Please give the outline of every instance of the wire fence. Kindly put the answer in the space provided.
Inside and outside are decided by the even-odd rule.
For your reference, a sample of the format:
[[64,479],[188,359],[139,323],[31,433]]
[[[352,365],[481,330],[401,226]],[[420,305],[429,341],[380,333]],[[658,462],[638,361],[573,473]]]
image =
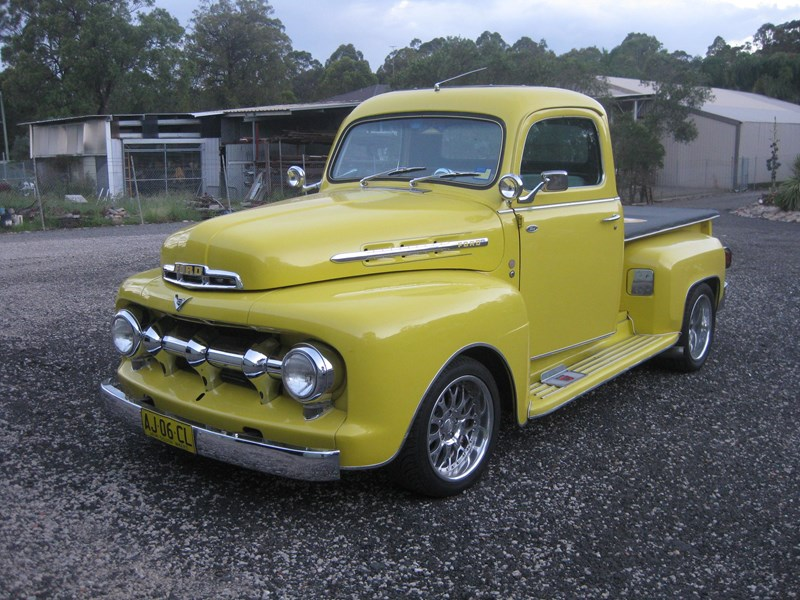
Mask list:
[[[225,186],[205,186],[200,165],[197,161],[174,161],[167,170],[145,154],[128,156],[117,165],[95,157],[79,158],[72,157],[0,162],[0,231],[33,230],[113,224],[198,220],[232,210],[231,198],[227,197]],[[235,198],[236,207],[240,207],[245,199]],[[268,199],[263,193],[257,201],[263,202]]]

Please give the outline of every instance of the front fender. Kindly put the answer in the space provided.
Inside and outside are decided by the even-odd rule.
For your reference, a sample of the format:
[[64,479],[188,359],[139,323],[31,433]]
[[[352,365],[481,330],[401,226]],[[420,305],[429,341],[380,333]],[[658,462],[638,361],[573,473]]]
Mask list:
[[465,348],[479,344],[494,349],[505,360],[512,375],[518,421],[527,408],[528,326],[524,304],[518,290],[510,283],[487,274],[465,271],[423,271],[356,278],[295,287],[266,293],[252,305],[248,321],[254,327],[303,332],[332,346],[342,355],[346,366],[346,386],[335,406],[346,413],[345,421],[336,433],[336,446],[341,452],[342,467],[361,467],[379,465],[391,459],[400,448],[422,398],[441,369]]

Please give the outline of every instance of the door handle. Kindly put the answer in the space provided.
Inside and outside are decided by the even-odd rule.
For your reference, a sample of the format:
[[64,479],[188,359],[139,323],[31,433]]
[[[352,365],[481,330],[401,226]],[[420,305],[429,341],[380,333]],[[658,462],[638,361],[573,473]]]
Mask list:
[[622,215],[618,214],[614,214],[610,216],[601,220],[602,223],[614,222],[620,219]]

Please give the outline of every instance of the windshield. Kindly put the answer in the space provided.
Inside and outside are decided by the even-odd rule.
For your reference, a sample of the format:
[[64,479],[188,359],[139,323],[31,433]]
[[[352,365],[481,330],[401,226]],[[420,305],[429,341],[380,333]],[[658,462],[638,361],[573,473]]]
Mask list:
[[330,180],[335,181],[352,180],[397,179],[440,180],[453,183],[484,187],[492,184],[497,174],[501,156],[503,130],[499,123],[485,119],[465,117],[426,116],[389,118],[358,123],[348,129],[340,145],[330,170]]

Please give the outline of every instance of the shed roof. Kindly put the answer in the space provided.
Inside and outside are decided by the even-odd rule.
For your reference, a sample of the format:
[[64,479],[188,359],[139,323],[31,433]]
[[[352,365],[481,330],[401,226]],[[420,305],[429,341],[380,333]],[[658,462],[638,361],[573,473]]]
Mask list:
[[[711,88],[713,97],[700,108],[701,112],[743,123],[751,122],[756,123],[772,123],[775,119],[779,123],[800,124],[800,105],[783,101],[757,94],[718,88]],[[615,77],[605,77],[612,97],[617,98],[630,98],[652,95],[654,90],[651,84],[634,79]]]

